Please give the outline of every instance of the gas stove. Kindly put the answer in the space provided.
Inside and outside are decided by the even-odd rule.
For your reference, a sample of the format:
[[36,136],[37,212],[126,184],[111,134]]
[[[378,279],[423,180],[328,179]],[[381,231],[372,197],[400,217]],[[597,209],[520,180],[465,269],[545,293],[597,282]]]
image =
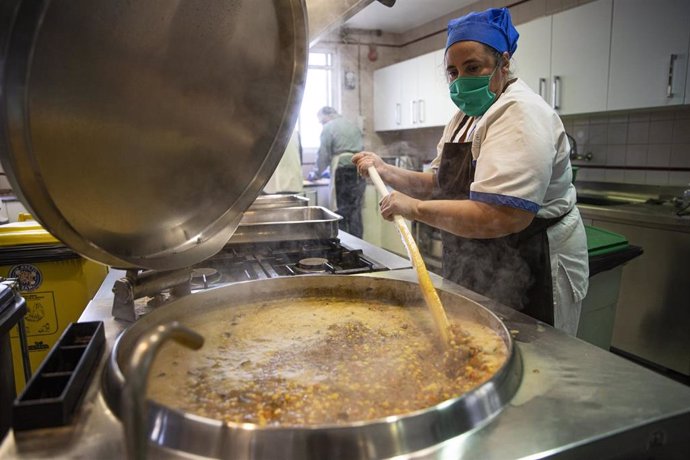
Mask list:
[[366,257],[361,249],[352,249],[344,246],[338,238],[333,239],[258,243],[231,244],[212,257],[192,267],[191,290],[204,289],[234,282],[299,275],[320,274],[329,274],[342,275],[375,272],[390,269],[380,263]]
[[118,279],[113,286],[114,295],[112,313],[114,318],[127,321],[134,321],[152,308],[156,308],[176,298],[207,289],[238,282],[299,275],[321,275],[325,274],[342,275],[360,274],[410,268],[410,262],[341,231],[336,238],[259,242],[230,243],[215,255],[191,267],[167,272],[129,270],[125,278]]

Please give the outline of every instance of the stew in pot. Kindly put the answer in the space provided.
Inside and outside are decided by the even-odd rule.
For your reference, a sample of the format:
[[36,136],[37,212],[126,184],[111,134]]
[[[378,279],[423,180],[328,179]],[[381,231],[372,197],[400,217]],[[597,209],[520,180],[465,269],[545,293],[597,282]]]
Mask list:
[[193,352],[171,343],[164,346],[151,371],[148,385],[149,397],[167,406],[210,418],[231,422],[275,426],[304,426],[328,424],[342,424],[404,414],[429,407],[458,396],[488,380],[506,360],[507,351],[503,339],[487,327],[455,317],[449,312],[454,338],[449,350],[441,344],[430,316],[424,307],[403,307],[383,302],[334,300],[325,298],[306,298],[291,300],[272,300],[209,313],[185,324],[204,335],[207,341],[201,350]]

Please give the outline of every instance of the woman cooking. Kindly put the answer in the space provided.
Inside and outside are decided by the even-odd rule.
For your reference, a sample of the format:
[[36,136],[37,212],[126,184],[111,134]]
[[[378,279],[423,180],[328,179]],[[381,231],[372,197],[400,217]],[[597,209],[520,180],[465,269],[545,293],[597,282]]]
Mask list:
[[507,8],[469,14],[449,22],[445,59],[451,99],[460,109],[445,128],[431,172],[424,173],[405,170],[385,163],[373,152],[360,152],[352,158],[360,174],[366,175],[369,167],[374,166],[382,179],[395,190],[380,202],[382,216],[390,221],[395,214],[434,226],[443,232],[443,277],[512,307],[574,335],[577,330],[582,300],[588,288],[588,257],[584,227],[577,208],[566,134],[559,116],[521,80],[513,77],[510,71],[510,60],[517,47],[518,36]]

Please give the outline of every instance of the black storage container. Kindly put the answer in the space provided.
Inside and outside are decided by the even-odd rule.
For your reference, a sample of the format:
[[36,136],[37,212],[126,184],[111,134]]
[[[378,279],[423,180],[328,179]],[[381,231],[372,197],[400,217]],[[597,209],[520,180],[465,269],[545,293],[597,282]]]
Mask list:
[[20,296],[14,292],[10,286],[6,284],[0,284],[0,443],[4,438],[12,423],[12,405],[16,395],[12,352],[10,340],[10,330],[23,318],[27,311],[25,300]]

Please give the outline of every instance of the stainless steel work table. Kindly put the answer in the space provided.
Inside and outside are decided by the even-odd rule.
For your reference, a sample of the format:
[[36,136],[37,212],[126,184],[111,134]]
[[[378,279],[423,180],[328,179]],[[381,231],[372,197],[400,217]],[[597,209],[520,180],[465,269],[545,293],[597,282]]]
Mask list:
[[[436,287],[479,301],[499,315],[514,334],[524,367],[524,377],[518,392],[501,413],[482,427],[427,450],[407,457],[423,459],[444,458],[494,459],[559,456],[571,458],[628,458],[645,453],[644,458],[684,458],[690,448],[690,388],[533,320],[522,314],[477,295],[455,284],[432,275]],[[105,323],[107,350],[95,375],[73,425],[62,428],[8,434],[0,448],[0,458],[78,458],[91,459],[124,458],[125,448],[122,426],[107,407],[100,390],[101,369],[115,338],[128,324],[111,318],[112,283],[124,273],[113,269],[82,315],[81,321],[101,320]],[[358,275],[416,281],[415,271],[407,268],[372,274]],[[148,455],[153,458],[171,457],[171,453],[151,448]],[[363,244],[359,240],[346,236],[345,244]],[[397,257],[384,251],[378,257],[391,257],[390,263]],[[673,446],[675,454],[663,449]]]

